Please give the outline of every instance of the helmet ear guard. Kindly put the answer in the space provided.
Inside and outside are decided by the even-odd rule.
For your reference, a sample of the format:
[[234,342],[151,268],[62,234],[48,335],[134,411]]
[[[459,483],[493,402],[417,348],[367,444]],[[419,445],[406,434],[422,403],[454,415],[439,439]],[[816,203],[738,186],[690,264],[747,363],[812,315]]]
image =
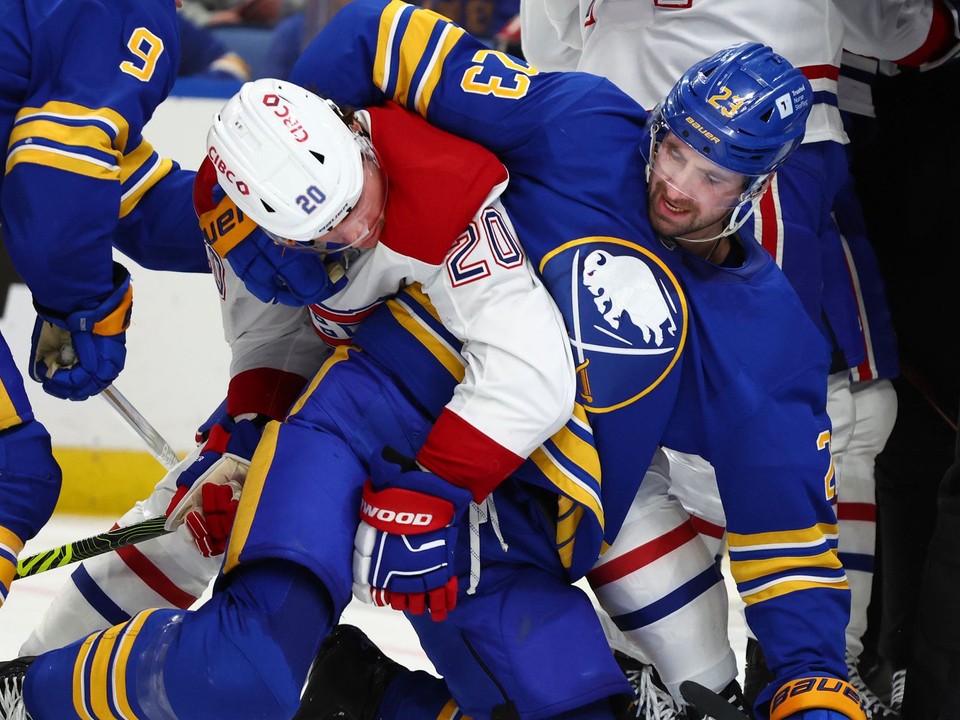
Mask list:
[[220,185],[242,211],[272,237],[285,244],[313,246],[316,240],[340,225],[360,201],[369,178],[379,173],[379,164],[369,139],[345,124],[343,113],[337,105],[291,83],[272,79],[262,79],[244,84],[239,93],[230,98],[214,119],[207,138],[207,154],[216,169]]

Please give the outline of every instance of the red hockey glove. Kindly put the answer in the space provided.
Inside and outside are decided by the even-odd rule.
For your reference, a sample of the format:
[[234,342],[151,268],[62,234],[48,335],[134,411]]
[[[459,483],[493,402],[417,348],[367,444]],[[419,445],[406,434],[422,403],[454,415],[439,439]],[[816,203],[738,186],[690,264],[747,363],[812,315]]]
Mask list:
[[235,420],[227,418],[220,423],[213,425],[199,455],[177,478],[177,489],[168,507],[165,528],[173,529],[185,524],[201,554],[207,558],[224,553],[239,501],[239,497],[253,453],[260,438],[266,418]]

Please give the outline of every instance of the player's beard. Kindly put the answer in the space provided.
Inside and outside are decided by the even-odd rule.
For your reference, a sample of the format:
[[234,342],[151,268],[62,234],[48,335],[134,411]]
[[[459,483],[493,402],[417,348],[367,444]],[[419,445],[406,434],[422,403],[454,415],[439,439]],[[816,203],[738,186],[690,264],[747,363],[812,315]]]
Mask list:
[[719,224],[728,213],[729,209],[711,208],[705,210],[697,201],[674,192],[668,200],[666,190],[668,186],[663,180],[653,176],[651,180],[648,202],[648,216],[652,229],[663,237],[695,240],[699,237],[712,240],[720,231]]

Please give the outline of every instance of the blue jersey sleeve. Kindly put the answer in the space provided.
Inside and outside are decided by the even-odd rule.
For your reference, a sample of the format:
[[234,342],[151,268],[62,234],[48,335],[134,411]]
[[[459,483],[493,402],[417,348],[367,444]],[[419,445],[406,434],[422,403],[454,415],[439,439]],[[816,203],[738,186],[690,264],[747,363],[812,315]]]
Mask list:
[[97,0],[39,1],[25,5],[25,29],[32,41],[23,51],[31,80],[17,108],[8,111],[2,127],[9,131],[2,195],[4,239],[15,266],[41,306],[64,313],[95,306],[113,290],[112,245],[114,231],[121,219],[132,213],[145,193],[173,169],[172,161],[160,157],[140,133],[154,110],[169,92],[178,68],[179,44],[174,3],[169,0],[124,1],[108,5]]
[[[583,73],[543,73],[522,60],[490,48],[438,14],[397,0],[357,0],[342,9],[307,48],[292,71],[291,80],[338,102],[355,108],[379,104],[385,99],[393,100],[455,135],[472,140],[495,152],[506,163],[516,164],[539,145],[542,166],[544,158],[557,151],[558,124],[568,135],[582,139],[593,136],[589,124],[597,122],[596,107],[606,101],[606,111],[621,116],[627,125],[643,124],[646,113],[604,78]],[[589,93],[591,101],[587,106],[580,100]],[[620,138],[602,141],[613,146]]]

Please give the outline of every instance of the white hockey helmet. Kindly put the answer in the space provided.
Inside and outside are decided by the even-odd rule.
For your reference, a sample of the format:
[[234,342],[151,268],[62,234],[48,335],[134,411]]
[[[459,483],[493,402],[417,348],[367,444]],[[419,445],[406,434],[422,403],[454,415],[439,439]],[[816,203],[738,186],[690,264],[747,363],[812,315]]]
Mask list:
[[375,152],[367,137],[347,126],[337,105],[291,83],[273,79],[261,79],[244,84],[215,117],[207,138],[207,155],[217,171],[220,184],[236,205],[277,243],[327,252],[354,246],[369,247],[379,238],[386,198],[386,185]]

